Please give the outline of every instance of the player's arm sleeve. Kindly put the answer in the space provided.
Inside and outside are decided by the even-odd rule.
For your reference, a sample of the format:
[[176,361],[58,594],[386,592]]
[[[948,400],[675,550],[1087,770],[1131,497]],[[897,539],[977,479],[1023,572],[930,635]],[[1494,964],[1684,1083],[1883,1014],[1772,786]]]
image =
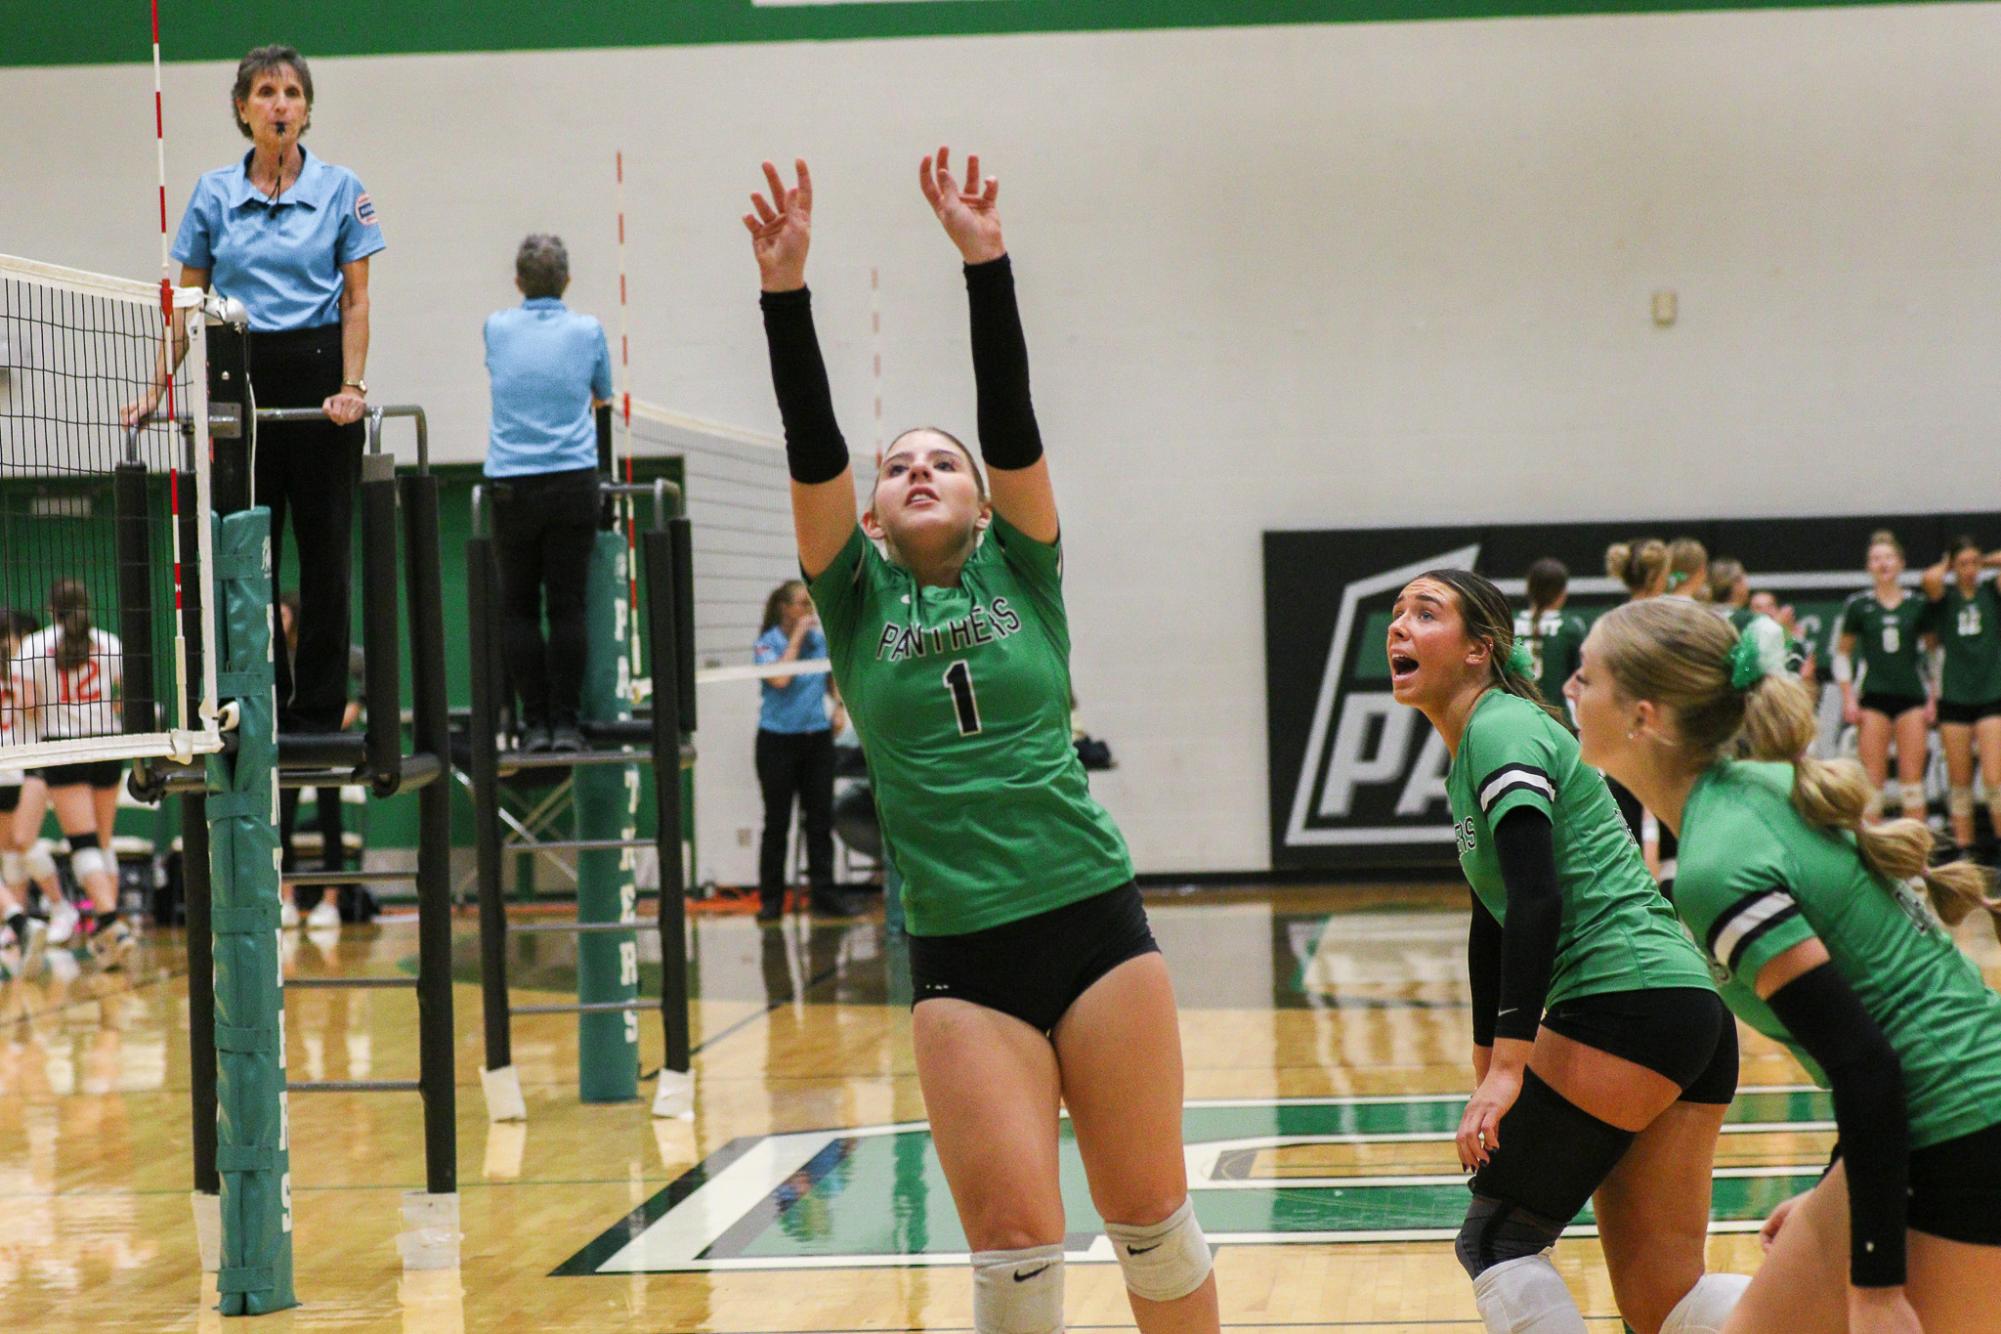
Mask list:
[[1851,1232],[1850,1282],[1857,1287],[1895,1287],[1905,1282],[1909,1162],[1909,1124],[1901,1062],[1886,1037],[1831,962],[1824,962],[1772,993],[1767,1002],[1788,1031],[1826,1073],[1832,1091],[1835,1119],[1847,1176]]
[[790,477],[803,484],[814,485],[832,481],[850,466],[848,450],[835,418],[830,387],[812,316],[809,288],[802,287],[794,291],[761,293],[760,299],[774,388],[783,423]]
[[1503,940],[1503,928],[1477,895],[1469,889],[1472,906],[1472,914],[1467,947],[1467,958],[1471,985],[1472,1033],[1474,1046],[1492,1047],[1495,1037],[1495,1017],[1499,1002]]
[[356,178],[349,177],[336,197],[341,211],[336,236],[335,259],[337,265],[345,265],[368,257],[386,248],[386,243],[370,197]]
[[1553,827],[1548,813],[1524,801],[1509,808],[1492,829],[1507,896],[1506,926],[1503,934],[1493,1034],[1499,1038],[1533,1040],[1540,1023],[1554,965],[1562,918],[1562,899],[1555,861]]
[[170,253],[174,260],[189,267],[201,269],[214,268],[213,238],[202,186],[198,184],[183,215]]
[[1028,354],[1008,255],[983,263],[964,266],[969,298],[972,354],[977,397],[977,431],[982,455],[990,468],[1008,470],[1029,467],[1044,455],[1030,391]]

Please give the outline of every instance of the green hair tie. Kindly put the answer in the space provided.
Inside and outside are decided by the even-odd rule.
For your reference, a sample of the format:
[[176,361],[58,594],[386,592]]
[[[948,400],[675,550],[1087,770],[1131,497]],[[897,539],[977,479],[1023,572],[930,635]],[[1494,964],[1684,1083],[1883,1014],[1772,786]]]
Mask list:
[[1517,639],[1513,644],[1507,660],[1508,670],[1519,676],[1530,677],[1534,676],[1534,656],[1528,645]]

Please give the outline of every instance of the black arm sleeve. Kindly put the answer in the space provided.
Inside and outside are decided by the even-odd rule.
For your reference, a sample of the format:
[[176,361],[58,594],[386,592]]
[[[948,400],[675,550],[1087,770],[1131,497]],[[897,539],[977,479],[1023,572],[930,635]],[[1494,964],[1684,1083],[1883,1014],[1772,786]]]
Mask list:
[[1005,470],[1027,468],[1043,456],[1043,447],[1031,400],[1027,346],[1017,306],[1010,259],[1005,254],[995,260],[965,267],[971,317],[971,338],[977,397],[977,424],[980,452],[990,468]]
[[1909,1125],[1901,1063],[1892,1046],[1830,961],[1785,984],[1767,999],[1773,1013],[1825,1072],[1831,1085],[1837,1131],[1847,1176],[1851,1233],[1850,1282],[1859,1287],[1897,1286],[1905,1283],[1909,1161]]
[[774,386],[784,427],[787,459],[792,479],[812,485],[835,480],[849,465],[848,451],[834,415],[830,389],[812,318],[809,288],[786,292],[763,292],[760,297]]
[[1467,958],[1471,983],[1473,1043],[1477,1046],[1492,1047],[1495,1035],[1495,1014],[1498,1007],[1503,939],[1503,929],[1476,894],[1472,894],[1472,918],[1467,947]]
[[1496,1037],[1532,1040],[1540,1025],[1554,963],[1562,918],[1562,901],[1554,856],[1552,823],[1546,813],[1531,807],[1519,807],[1505,814],[1494,830],[1495,846],[1507,892],[1506,926],[1503,937],[1495,1030]]

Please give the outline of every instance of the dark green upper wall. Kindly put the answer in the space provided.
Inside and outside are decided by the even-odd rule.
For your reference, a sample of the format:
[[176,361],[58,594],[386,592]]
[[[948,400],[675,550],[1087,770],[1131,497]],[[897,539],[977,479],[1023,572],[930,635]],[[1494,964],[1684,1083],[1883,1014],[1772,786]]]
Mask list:
[[[914,0],[908,3],[865,0],[756,5],[750,0],[601,0],[583,5],[542,0],[481,0],[480,4],[429,0],[289,0],[161,0],[162,48],[166,60],[235,59],[254,44],[290,42],[311,56],[396,54],[1021,33],[1402,21],[1561,15],[1840,7],[1919,3],[1912,0],[1560,0]],[[41,66],[150,60],[147,6],[135,2],[116,9],[40,0],[5,0],[0,5],[0,65]]]

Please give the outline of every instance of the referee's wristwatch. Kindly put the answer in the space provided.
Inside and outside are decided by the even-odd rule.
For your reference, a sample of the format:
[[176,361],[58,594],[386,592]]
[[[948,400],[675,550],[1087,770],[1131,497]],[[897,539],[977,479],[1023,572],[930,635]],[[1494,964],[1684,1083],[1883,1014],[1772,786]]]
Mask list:
[[365,397],[367,393],[367,386],[364,380],[358,379],[347,379],[342,381],[342,388],[351,388],[355,391],[357,396]]

